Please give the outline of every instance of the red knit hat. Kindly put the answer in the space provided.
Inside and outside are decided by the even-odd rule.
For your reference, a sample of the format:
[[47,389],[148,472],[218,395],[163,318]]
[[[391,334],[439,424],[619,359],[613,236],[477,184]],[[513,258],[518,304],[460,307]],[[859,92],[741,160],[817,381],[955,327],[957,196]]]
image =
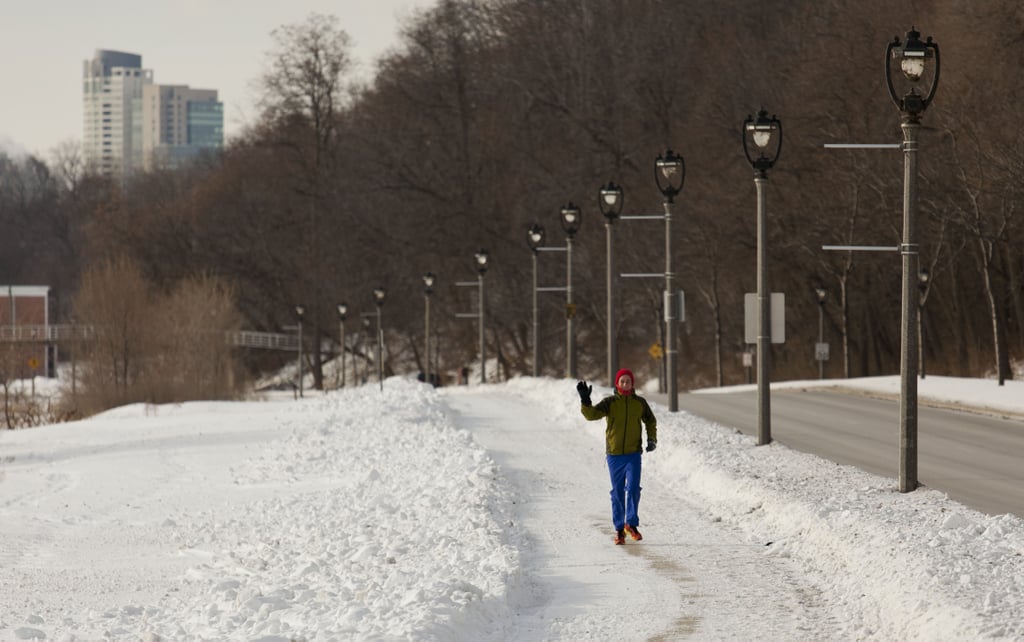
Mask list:
[[621,368],[616,374],[614,382],[616,390],[621,394],[627,394],[619,388],[619,379],[624,375],[629,375],[633,381],[635,386],[635,378],[631,370],[626,368]]

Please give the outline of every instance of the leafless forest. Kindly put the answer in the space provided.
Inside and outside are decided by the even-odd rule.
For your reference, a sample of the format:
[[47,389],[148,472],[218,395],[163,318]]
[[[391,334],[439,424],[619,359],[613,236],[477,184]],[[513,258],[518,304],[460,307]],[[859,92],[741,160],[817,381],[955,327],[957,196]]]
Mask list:
[[[1013,1],[744,0],[444,0],[404,25],[401,46],[382,60],[373,77],[357,82],[343,17],[317,16],[279,29],[268,41],[259,120],[222,152],[184,169],[142,175],[121,186],[91,174],[72,144],[47,159],[0,159],[0,282],[52,285],[57,296],[56,322],[87,311],[75,311],[84,274],[121,267],[141,276],[154,297],[193,287],[190,301],[203,301],[202,284],[233,298],[236,312],[217,309],[233,326],[275,332],[293,322],[294,303],[305,303],[307,336],[337,341],[337,302],[348,302],[350,332],[358,333],[360,314],[374,312],[373,287],[386,287],[387,371],[416,372],[423,366],[423,273],[437,273],[431,320],[445,368],[455,369],[477,356],[475,323],[454,316],[473,309],[475,291],[454,284],[476,278],[473,254],[487,248],[487,351],[501,360],[503,376],[531,372],[531,258],[525,232],[534,222],[545,226],[549,245],[563,244],[558,209],[570,200],[582,206],[583,221],[573,248],[580,376],[602,378],[605,366],[605,228],[597,203],[598,189],[610,179],[624,186],[626,214],[657,214],[662,202],[653,177],[654,157],[670,148],[684,156],[688,175],[673,221],[673,262],[688,305],[678,347],[681,389],[744,382],[743,293],[755,291],[756,201],[752,171],[742,152],[741,123],[762,106],[782,121],[784,140],[780,159],[768,177],[769,286],[787,295],[786,344],[774,348],[774,380],[817,377],[818,284],[826,289],[824,338],[832,347],[826,377],[890,374],[899,371],[900,255],[822,251],[822,244],[897,246],[901,236],[903,161],[900,150],[825,150],[825,143],[899,143],[900,115],[887,94],[884,72],[886,44],[913,26],[941,49],[941,77],[935,101],[921,119],[918,236],[929,285],[920,291],[927,374],[1009,377],[1024,348],[1024,221],[1021,213],[1024,125],[1017,102],[1024,49],[1024,9]],[[621,362],[650,377],[658,368],[646,351],[659,337],[661,281],[632,279],[619,282],[617,333]],[[615,261],[620,271],[655,272],[664,269],[664,228],[656,222],[622,221],[615,224]],[[547,292],[540,297],[542,372],[565,374],[565,298]],[[541,285],[565,285],[564,255],[540,255]],[[168,306],[176,327],[203,327],[203,304]],[[234,355],[252,371],[288,355],[248,352]],[[311,350],[310,367],[319,374],[323,355]]]

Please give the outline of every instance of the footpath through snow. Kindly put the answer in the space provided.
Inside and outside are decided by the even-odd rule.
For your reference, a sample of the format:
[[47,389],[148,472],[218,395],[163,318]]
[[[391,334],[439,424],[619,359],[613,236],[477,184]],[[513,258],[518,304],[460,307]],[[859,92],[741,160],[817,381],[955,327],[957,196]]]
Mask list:
[[571,381],[520,378],[508,384],[441,390],[397,378],[386,380],[384,393],[370,385],[300,402],[191,403],[178,406],[128,406],[82,422],[0,433],[0,640],[188,639],[304,640],[395,639],[425,640],[784,639],[1021,639],[1024,633],[1024,520],[1011,516],[987,517],[927,489],[900,495],[892,479],[876,477],[779,446],[755,447],[753,439],[658,406],[659,448],[644,458],[643,542],[612,546],[602,422],[584,422]]

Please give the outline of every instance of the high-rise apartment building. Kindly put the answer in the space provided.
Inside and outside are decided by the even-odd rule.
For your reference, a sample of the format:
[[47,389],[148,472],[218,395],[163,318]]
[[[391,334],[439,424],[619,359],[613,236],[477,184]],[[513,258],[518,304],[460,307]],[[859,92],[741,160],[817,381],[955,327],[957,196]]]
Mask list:
[[135,110],[141,108],[142,87],[152,83],[152,71],[142,69],[140,55],[110,50],[97,50],[91,60],[86,60],[83,65],[83,95],[84,99],[83,146],[85,160],[104,175],[123,177],[131,173],[133,162],[133,124],[141,125],[141,111],[138,118],[133,118]]
[[97,49],[92,60],[85,61],[83,76],[84,104],[84,148],[86,160],[103,173],[123,180],[135,172],[163,167],[174,167],[206,150],[223,146],[223,105],[218,100],[216,90],[192,89],[185,85],[158,85],[153,82],[153,71],[142,69],[141,55]]
[[171,85],[150,85],[143,88],[142,105],[142,136],[141,140],[142,166],[147,171],[159,167],[173,167],[192,158],[204,150],[215,149],[223,146],[223,109],[215,90],[192,89],[187,86]]

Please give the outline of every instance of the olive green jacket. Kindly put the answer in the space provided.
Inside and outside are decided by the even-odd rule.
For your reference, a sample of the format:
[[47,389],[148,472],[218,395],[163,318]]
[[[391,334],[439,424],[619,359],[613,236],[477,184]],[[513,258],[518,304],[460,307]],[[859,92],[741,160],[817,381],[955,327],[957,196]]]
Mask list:
[[617,392],[612,396],[608,396],[593,406],[581,405],[581,412],[587,420],[597,420],[606,417],[606,454],[613,455],[631,454],[642,451],[642,432],[641,421],[646,428],[648,443],[657,441],[657,421],[646,400],[634,394],[624,395]]

